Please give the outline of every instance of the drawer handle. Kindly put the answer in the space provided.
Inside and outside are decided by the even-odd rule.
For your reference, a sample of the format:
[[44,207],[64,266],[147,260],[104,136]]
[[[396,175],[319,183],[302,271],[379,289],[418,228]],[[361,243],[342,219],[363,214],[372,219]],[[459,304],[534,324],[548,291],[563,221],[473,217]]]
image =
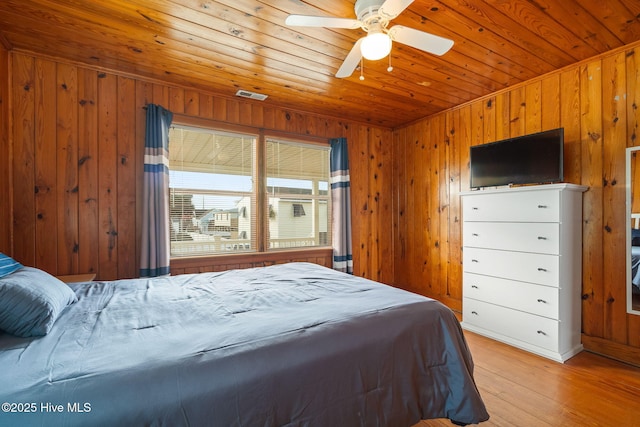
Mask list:
[[547,272],[547,269],[539,267],[537,270],[540,272]]
[[537,299],[537,302],[546,304],[547,302],[545,300],[541,299]]
[[476,311],[472,311],[471,314],[475,315],[479,315],[478,314]]
[[476,285],[472,285],[471,288],[476,289],[478,289],[478,286]]
[[478,263],[479,261],[476,259],[475,259],[470,260],[474,263]]
[[538,240],[547,240],[547,238],[543,236],[538,236]]
[[546,205],[538,205],[538,208],[543,209],[545,209],[549,207]]
[[536,332],[540,335],[544,335],[544,336],[548,335],[544,332],[545,331],[539,330]]

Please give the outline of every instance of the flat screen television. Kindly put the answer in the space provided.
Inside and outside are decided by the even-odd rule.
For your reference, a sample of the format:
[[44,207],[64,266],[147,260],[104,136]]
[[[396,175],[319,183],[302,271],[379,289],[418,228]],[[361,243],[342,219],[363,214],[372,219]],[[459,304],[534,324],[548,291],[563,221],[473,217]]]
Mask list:
[[551,130],[522,136],[470,147],[470,188],[475,188],[510,185],[554,183],[563,181],[563,155],[564,135],[563,128]]

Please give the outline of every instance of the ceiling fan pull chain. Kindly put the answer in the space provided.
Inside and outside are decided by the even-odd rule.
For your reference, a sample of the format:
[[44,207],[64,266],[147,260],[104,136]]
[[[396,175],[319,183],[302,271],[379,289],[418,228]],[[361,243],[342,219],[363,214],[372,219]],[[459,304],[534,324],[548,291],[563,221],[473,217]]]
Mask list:
[[389,62],[387,70],[388,72],[392,72],[393,68],[391,64],[391,53],[389,53],[388,58],[389,58]]
[[360,76],[359,78],[362,82],[364,79],[363,71],[364,67],[364,62],[363,58],[361,58],[360,63]]

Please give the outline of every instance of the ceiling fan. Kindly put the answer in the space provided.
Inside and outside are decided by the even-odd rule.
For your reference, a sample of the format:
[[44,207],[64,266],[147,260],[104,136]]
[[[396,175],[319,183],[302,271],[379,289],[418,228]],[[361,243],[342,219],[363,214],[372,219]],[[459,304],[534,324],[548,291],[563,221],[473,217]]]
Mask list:
[[436,55],[443,55],[454,45],[452,40],[400,25],[396,25],[387,29],[389,22],[405,10],[415,0],[357,0],[355,4],[355,12],[358,19],[301,15],[290,15],[285,19],[285,24],[291,26],[302,26],[352,29],[361,28],[368,34],[356,42],[337,72],[335,77],[342,78],[350,76],[362,59],[375,60],[381,59],[390,54],[392,40]]

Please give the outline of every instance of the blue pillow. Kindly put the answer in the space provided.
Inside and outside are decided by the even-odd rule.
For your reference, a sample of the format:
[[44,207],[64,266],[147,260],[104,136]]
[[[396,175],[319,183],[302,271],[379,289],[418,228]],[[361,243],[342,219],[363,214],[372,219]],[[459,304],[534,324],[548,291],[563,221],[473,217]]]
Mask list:
[[12,273],[22,268],[22,264],[21,264],[10,257],[0,252],[0,278]]
[[58,279],[43,271],[32,267],[25,267],[0,279],[0,329],[17,336],[24,337],[47,335],[56,320],[65,307],[77,301],[77,297],[70,287]]

